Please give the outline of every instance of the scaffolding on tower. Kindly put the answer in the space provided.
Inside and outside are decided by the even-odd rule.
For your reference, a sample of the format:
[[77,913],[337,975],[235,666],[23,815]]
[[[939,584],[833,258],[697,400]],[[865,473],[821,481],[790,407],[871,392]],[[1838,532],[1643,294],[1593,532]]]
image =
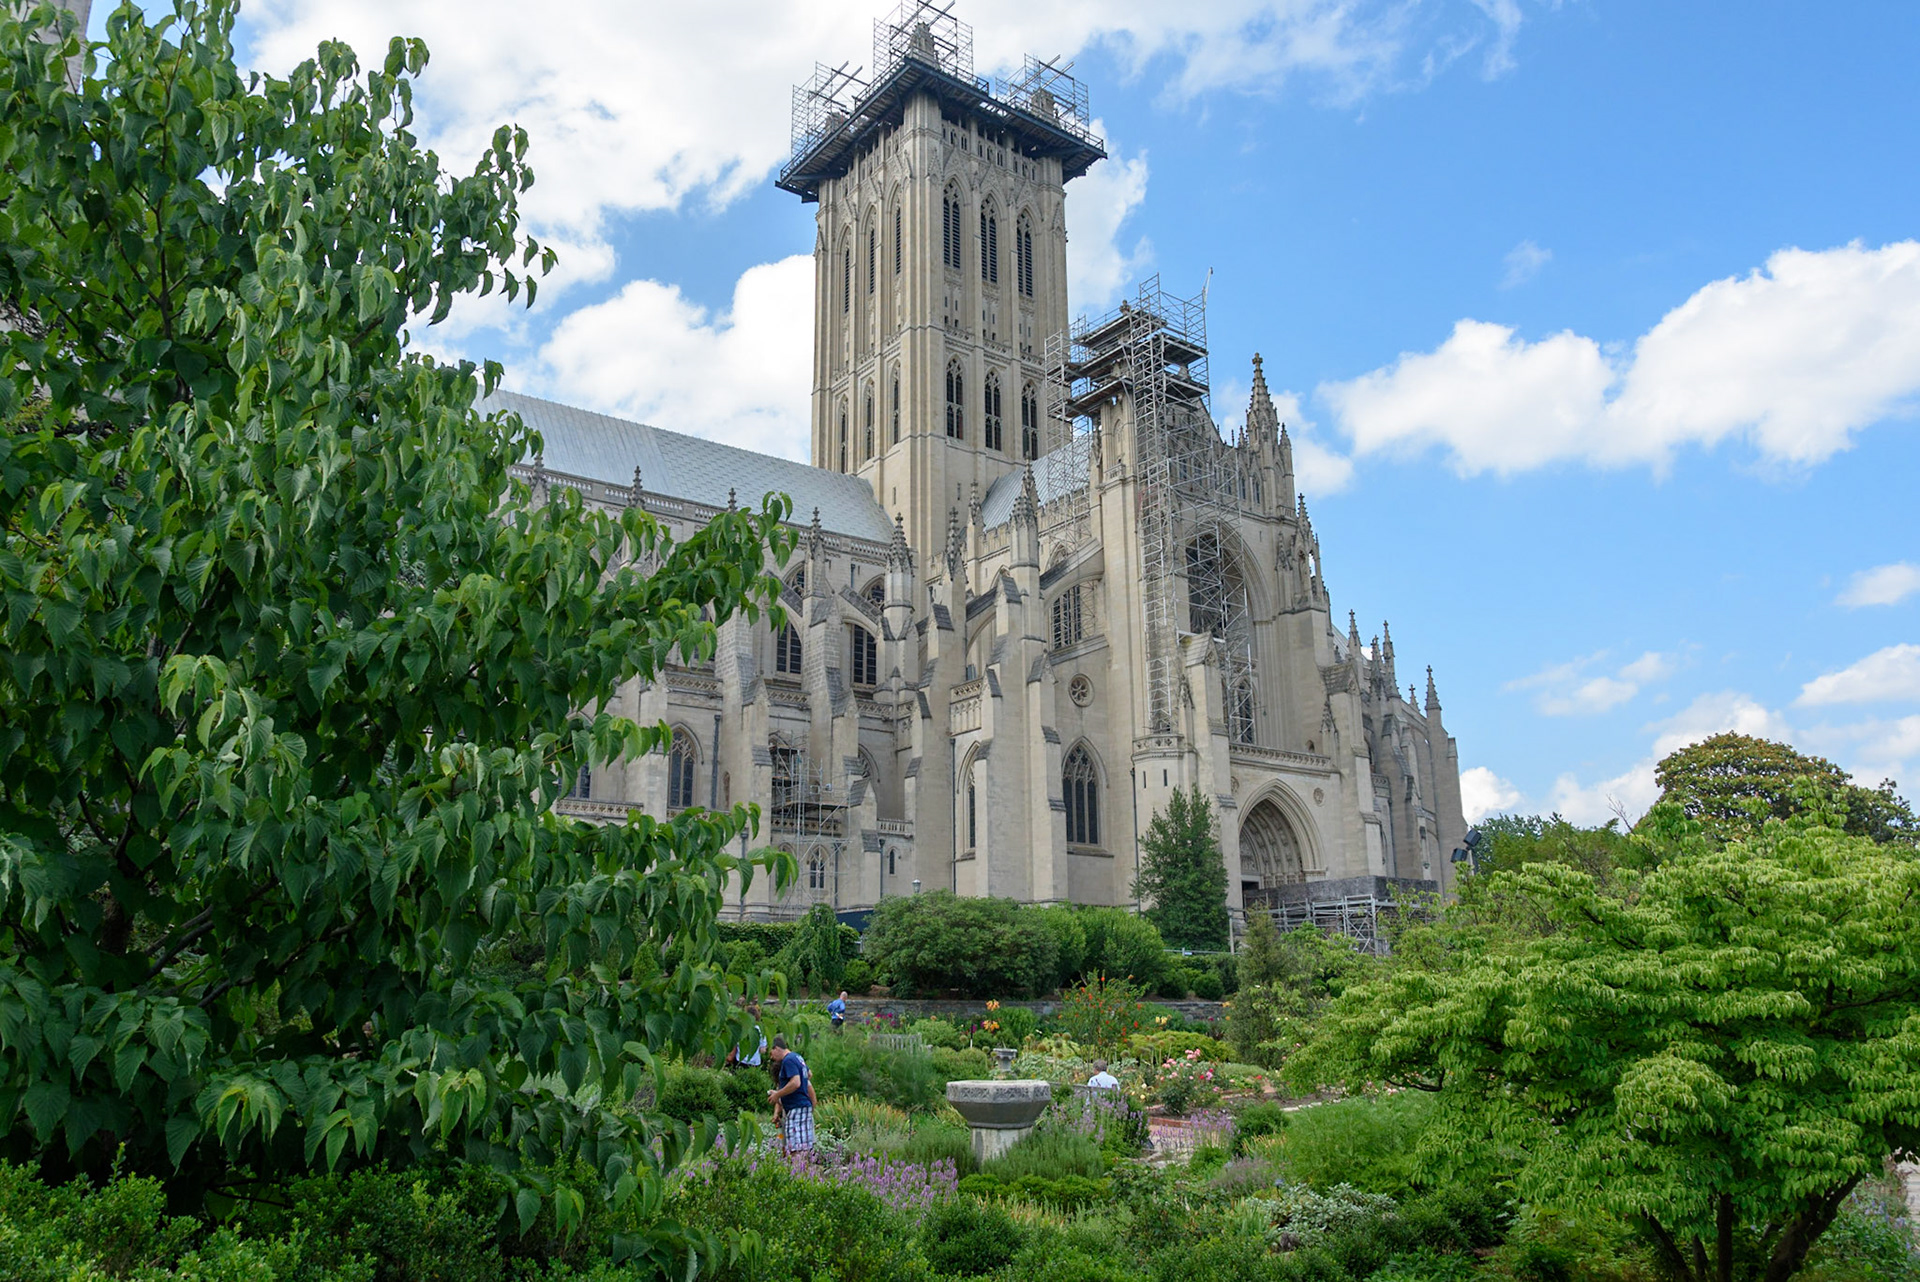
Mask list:
[[1239,697],[1251,698],[1253,670],[1251,623],[1230,532],[1247,499],[1247,477],[1240,450],[1223,439],[1210,414],[1204,295],[1184,299],[1164,291],[1157,275],[1142,283],[1135,297],[1099,319],[1080,321],[1069,339],[1057,338],[1048,344],[1052,446],[1057,449],[1090,434],[1091,416],[1126,392],[1134,417],[1135,456],[1150,732],[1169,733],[1178,725],[1183,701],[1182,634],[1210,633],[1220,656],[1223,706],[1231,709]]
[[[840,907],[839,879],[848,855],[847,844],[849,789],[836,787],[828,766],[814,767],[806,748],[776,734],[770,748],[772,759],[772,787],[768,826],[775,844],[790,848],[800,867],[794,891],[771,910],[775,918],[799,918],[816,902]],[[817,880],[810,863],[817,852],[823,860]]]

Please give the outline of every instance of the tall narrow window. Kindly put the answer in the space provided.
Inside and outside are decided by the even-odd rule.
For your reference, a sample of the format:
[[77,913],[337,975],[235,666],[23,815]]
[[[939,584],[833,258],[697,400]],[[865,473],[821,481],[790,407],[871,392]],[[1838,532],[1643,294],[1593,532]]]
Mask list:
[[1079,642],[1083,637],[1082,586],[1077,584],[1066,589],[1054,602],[1051,611],[1052,644],[1054,648],[1063,648]]
[[668,803],[670,809],[683,809],[694,805],[694,783],[696,775],[697,748],[691,735],[685,729],[676,729],[673,735],[669,761],[669,794]]
[[848,471],[848,415],[844,406],[840,409],[838,425],[838,470],[844,472]]
[[581,765],[574,785],[567,795],[570,799],[586,800],[591,799],[592,790],[591,781],[591,772],[589,767]]
[[897,372],[893,376],[891,384],[891,444],[898,444],[901,436],[901,405],[899,376]]
[[943,261],[946,267],[956,271],[962,268],[961,245],[963,231],[961,202],[957,187],[949,186],[943,195],[943,233],[942,237]]
[[969,765],[966,792],[966,848],[970,851],[977,847],[977,795],[973,775],[973,767]]
[[877,643],[873,634],[864,628],[854,625],[849,628],[850,639],[849,654],[853,685],[858,686],[872,686],[877,684]]
[[983,400],[983,442],[987,448],[997,451],[1003,449],[1002,403],[1000,383],[997,375],[990,373],[985,380]]
[[903,229],[903,215],[901,207],[895,206],[893,221],[893,271],[896,276],[902,271]]
[[796,675],[802,673],[802,641],[799,631],[789,623],[782,625],[776,637],[776,672]]
[[808,856],[807,866],[808,870],[808,889],[816,894],[825,892],[827,882],[826,858],[823,852],[816,850]]
[[843,252],[843,285],[842,289],[843,307],[843,314],[849,312],[852,292],[852,252],[850,247]]
[[1039,407],[1036,388],[1031,382],[1023,386],[1021,394],[1021,457],[1028,460],[1038,459],[1040,452]]
[[990,206],[982,209],[980,216],[980,267],[982,280],[992,284],[998,284],[997,225],[997,219]]
[[897,872],[897,848],[889,848],[887,855],[887,872],[889,876],[894,876]]
[[776,735],[769,743],[772,771],[772,802],[776,809],[789,806],[795,801],[799,783],[798,750],[781,742]]
[[1098,789],[1097,774],[1090,756],[1084,747],[1077,745],[1065,761],[1063,769],[1063,790],[1066,807],[1067,839],[1070,844],[1097,846],[1100,840],[1098,809]]
[[1023,296],[1030,297],[1034,296],[1034,269],[1033,236],[1029,217],[1023,213],[1019,220],[1016,231],[1016,272],[1018,289]]
[[956,439],[964,439],[964,377],[958,361],[949,364],[946,376],[946,436]]
[[870,296],[875,293],[877,273],[878,229],[870,227],[867,246],[868,250],[867,259],[867,292]]
[[863,462],[871,458],[875,451],[874,401],[872,389],[870,385],[865,391],[863,411],[863,438],[861,458]]

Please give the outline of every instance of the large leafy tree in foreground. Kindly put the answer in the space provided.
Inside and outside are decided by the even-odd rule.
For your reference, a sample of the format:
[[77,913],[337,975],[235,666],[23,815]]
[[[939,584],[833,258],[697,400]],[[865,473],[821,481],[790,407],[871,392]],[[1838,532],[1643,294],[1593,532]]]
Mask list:
[[1839,831],[1839,814],[1812,814],[1767,824],[1744,842],[1713,843],[1673,805],[1659,807],[1642,826],[1652,871],[1619,870],[1610,883],[1577,866],[1542,863],[1491,876],[1503,895],[1529,903],[1528,930],[1502,930],[1482,914],[1437,929],[1381,978],[1351,990],[1331,1008],[1314,1041],[1287,1065],[1296,1081],[1344,1079],[1436,1091],[1452,1124],[1435,1135],[1434,1152],[1466,1153],[1488,1135],[1521,1158],[1520,1189],[1538,1203],[1595,1205],[1641,1226],[1670,1276],[1687,1282],[1784,1281],[1796,1272],[1855,1184],[1920,1147],[1920,863],[1908,850]]
[[[332,43],[285,79],[238,76],[229,42],[232,0],[182,1],[178,21],[150,26],[130,3],[110,17],[106,60],[72,91],[60,71],[77,42],[42,39],[53,9],[0,24],[0,374],[0,984],[0,1136],[11,1153],[99,1171],[117,1152],[186,1193],[308,1166],[414,1155],[432,1143],[511,1172],[523,1220],[549,1195],[564,1225],[581,1210],[580,1191],[543,1181],[563,1157],[589,1160],[614,1196],[658,1197],[658,1173],[691,1139],[622,1109],[658,1050],[727,1045],[746,1034],[714,956],[716,912],[746,811],[593,827],[555,817],[549,806],[590,762],[657,748],[661,732],[594,710],[618,682],[655,672],[671,652],[711,652],[711,618],[770,603],[778,585],[761,570],[784,509],[726,514],[677,546],[638,508],[608,516],[513,483],[508,468],[529,450],[514,421],[477,413],[477,371],[407,353],[404,327],[472,293],[528,294],[545,251],[516,232],[516,199],[531,181],[522,134],[502,129],[470,175],[449,174],[408,134],[409,84],[426,50],[398,40],[377,69]],[[545,970],[510,983],[472,965],[477,948],[506,937],[537,943]]]

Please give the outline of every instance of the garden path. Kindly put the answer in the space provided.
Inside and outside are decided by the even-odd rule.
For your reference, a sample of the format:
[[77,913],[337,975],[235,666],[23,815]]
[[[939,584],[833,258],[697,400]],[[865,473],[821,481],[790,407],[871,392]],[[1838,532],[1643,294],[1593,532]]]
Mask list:
[[1896,1168],[1903,1185],[1910,1218],[1920,1222],[1920,1163],[1905,1163]]

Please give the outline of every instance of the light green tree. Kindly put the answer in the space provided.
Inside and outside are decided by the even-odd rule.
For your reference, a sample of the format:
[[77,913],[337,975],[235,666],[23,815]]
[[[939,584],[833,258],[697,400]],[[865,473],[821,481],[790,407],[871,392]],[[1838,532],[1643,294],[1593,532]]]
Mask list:
[[[180,0],[177,19],[152,25],[129,3],[109,16],[107,46],[76,91],[60,74],[78,39],[42,39],[57,10],[0,15],[0,536],[0,1134],[53,1169],[104,1170],[116,1160],[169,1179],[175,1196],[320,1165],[413,1158],[435,1145],[509,1173],[523,1225],[549,1202],[563,1227],[579,1220],[588,1191],[552,1173],[586,1161],[609,1196],[657,1204],[664,1170],[713,1135],[619,1109],[663,1053],[730,1046],[750,1032],[715,956],[717,911],[747,810],[589,827],[551,809],[590,764],[659,749],[665,733],[598,710],[618,684],[713,647],[712,619],[776,600],[763,558],[787,554],[783,501],[728,515],[677,545],[643,510],[587,511],[570,491],[531,492],[507,471],[531,451],[516,420],[478,413],[475,398],[501,375],[409,352],[406,327],[438,321],[465,294],[527,296],[551,255],[517,231],[516,200],[531,182],[524,134],[503,127],[468,175],[450,173],[406,131],[424,47],[396,39],[382,65],[364,69],[336,42],[283,78],[240,76],[231,49],[234,0]],[[476,948],[509,936],[534,943],[541,967],[520,983],[472,967]],[[685,1248],[669,1236],[631,1246],[667,1261]]]
[[1612,885],[1568,864],[1536,864],[1492,876],[1504,895],[1528,899],[1547,928],[1503,931],[1481,918],[1451,930],[1451,940],[1350,991],[1326,1013],[1311,1044],[1287,1064],[1295,1084],[1332,1079],[1437,1092],[1449,1122],[1432,1133],[1432,1153],[1464,1153],[1487,1135],[1521,1153],[1520,1190],[1537,1205],[1595,1205],[1641,1227],[1669,1276],[1689,1282],[1784,1281],[1795,1273],[1854,1185],[1920,1146],[1920,867],[1909,851],[1838,831],[1835,813],[1770,822],[1746,841],[1718,845],[1670,804],[1651,814],[1639,838],[1654,847],[1650,872],[1619,871]]
[[1168,945],[1178,948],[1217,950],[1226,948],[1229,936],[1226,869],[1214,828],[1212,805],[1196,786],[1173,791],[1165,808],[1153,815],[1142,843],[1140,872],[1133,893],[1150,904],[1143,915],[1154,924]]

